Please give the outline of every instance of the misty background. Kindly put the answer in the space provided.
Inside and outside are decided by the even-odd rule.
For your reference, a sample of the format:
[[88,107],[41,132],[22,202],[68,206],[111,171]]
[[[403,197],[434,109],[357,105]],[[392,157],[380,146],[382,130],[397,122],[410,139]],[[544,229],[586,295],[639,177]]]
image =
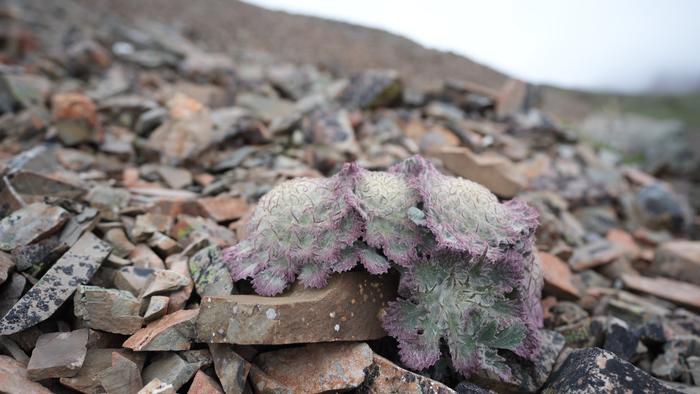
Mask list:
[[700,23],[696,20],[700,14],[700,1],[686,0],[655,1],[651,0],[583,0],[563,1],[551,0],[521,1],[514,0],[478,1],[461,1],[439,0],[427,1],[357,0],[350,2],[315,0],[246,0],[251,3],[271,9],[326,18],[385,30],[405,36],[424,46],[456,53],[530,82],[584,90],[626,93],[682,93],[700,90]]

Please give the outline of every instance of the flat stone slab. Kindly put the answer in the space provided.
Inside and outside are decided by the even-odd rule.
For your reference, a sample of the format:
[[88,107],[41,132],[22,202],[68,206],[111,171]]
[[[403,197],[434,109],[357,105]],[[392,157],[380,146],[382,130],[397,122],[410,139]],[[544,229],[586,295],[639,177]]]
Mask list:
[[192,310],[180,310],[166,316],[149,324],[149,325],[135,333],[124,342],[123,346],[131,349],[135,351],[165,351],[170,350],[177,351],[190,349],[192,339],[194,336],[194,326],[199,310],[196,309]]
[[79,371],[82,366],[86,356],[88,336],[88,329],[82,329],[70,332],[59,332],[43,334],[38,338],[27,367],[28,376],[33,380],[42,380],[52,378],[68,377],[75,376]]
[[262,371],[283,385],[288,387],[295,393],[315,393],[350,390],[359,386],[365,379],[366,375],[365,371],[373,363],[373,352],[366,343],[319,343],[299,347],[280,350],[259,354],[254,361]]
[[73,293],[79,285],[87,283],[94,274],[111,251],[111,247],[88,231],[82,236],[6,314],[0,321],[0,335],[7,335],[21,331],[49,318]]
[[58,230],[69,218],[70,214],[62,208],[41,203],[33,203],[14,212],[0,221],[0,250],[9,251],[17,247],[27,245]]
[[696,310],[700,310],[700,287],[689,283],[659,277],[653,278],[626,274],[622,276],[622,280],[625,286],[633,290],[655,296]]
[[334,275],[324,289],[304,289],[298,286],[282,296],[268,297],[253,295],[235,295],[219,297],[203,297],[196,332],[198,341],[216,343],[255,344],[283,344],[346,341],[361,341],[381,338],[387,335],[381,325],[378,315],[387,302],[396,299],[396,286],[386,276],[375,276],[362,272],[348,272]]

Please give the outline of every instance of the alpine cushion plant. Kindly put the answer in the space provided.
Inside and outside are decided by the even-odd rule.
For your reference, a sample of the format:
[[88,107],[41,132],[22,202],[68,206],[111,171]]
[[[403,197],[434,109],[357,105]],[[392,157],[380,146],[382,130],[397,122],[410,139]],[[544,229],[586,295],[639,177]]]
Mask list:
[[224,257],[235,280],[251,278],[255,291],[262,295],[276,295],[297,279],[309,287],[324,287],[331,273],[350,270],[359,263],[371,274],[383,274],[393,267],[401,273],[398,299],[387,306],[383,319],[385,330],[398,341],[401,359],[410,368],[420,370],[435,364],[442,355],[441,345],[446,343],[454,368],[466,377],[480,368],[491,370],[506,378],[510,372],[498,350],[508,350],[530,360],[540,351],[538,330],[542,325],[542,312],[539,300],[543,280],[531,249],[538,219],[535,210],[518,199],[502,203],[483,186],[465,179],[443,175],[422,157],[414,156],[384,172],[367,171],[354,164],[346,164],[339,173],[330,178],[298,178],[277,186],[261,199],[251,218],[249,235],[238,244],[225,250]]

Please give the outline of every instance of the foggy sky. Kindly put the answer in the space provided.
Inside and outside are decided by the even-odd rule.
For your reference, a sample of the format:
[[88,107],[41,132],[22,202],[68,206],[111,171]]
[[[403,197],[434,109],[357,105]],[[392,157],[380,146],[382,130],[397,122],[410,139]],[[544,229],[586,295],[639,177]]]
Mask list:
[[502,0],[477,1],[467,0],[361,0],[347,1],[325,0],[248,0],[252,3],[274,9],[329,18],[386,30],[403,35],[427,47],[453,51],[509,74],[531,82],[591,90],[634,92],[653,90],[700,90],[700,1],[688,0],[536,0],[532,1]]

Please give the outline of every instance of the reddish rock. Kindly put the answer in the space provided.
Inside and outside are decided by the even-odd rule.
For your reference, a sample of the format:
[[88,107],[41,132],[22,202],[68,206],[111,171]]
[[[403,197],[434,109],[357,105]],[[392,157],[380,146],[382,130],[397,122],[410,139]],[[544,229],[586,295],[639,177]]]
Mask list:
[[9,394],[51,394],[51,391],[38,383],[29,380],[26,367],[11,357],[0,355],[0,372],[1,392]]
[[301,347],[285,349],[260,354],[256,357],[255,362],[261,370],[296,393],[313,393],[348,390],[358,387],[365,379],[365,371],[373,363],[373,352],[366,343],[321,343],[308,345]]
[[81,329],[70,332],[58,332],[45,334],[39,337],[37,341],[27,368],[28,376],[33,380],[42,380],[50,378],[70,377],[76,375],[82,366],[86,356],[87,349],[88,333],[88,329]]
[[183,160],[194,157],[208,147],[214,138],[213,127],[208,109],[195,100],[181,93],[177,93],[167,104],[170,111],[171,118],[153,131],[148,140],[148,146],[170,159]]
[[571,298],[575,299],[580,296],[579,291],[573,281],[574,278],[568,265],[552,254],[544,252],[538,252],[540,263],[542,268],[545,286],[545,290],[553,294],[567,298]]
[[192,310],[183,310],[177,311],[149,324],[149,325],[135,333],[124,342],[123,346],[131,349],[135,351],[147,351],[186,350],[190,349],[191,343],[194,336],[194,329],[195,323],[199,310],[196,309]]
[[453,394],[455,391],[441,383],[424,376],[411,372],[400,367],[381,356],[374,354],[372,359],[372,363],[368,369],[368,376],[358,391],[362,393],[373,394],[393,393],[412,394]]
[[197,200],[198,204],[206,211],[209,217],[217,222],[223,222],[241,218],[249,209],[247,202],[244,198],[225,196],[213,197],[201,198]]
[[203,371],[199,370],[196,374],[188,391],[187,394],[222,394],[225,393],[217,381],[205,373]]
[[629,275],[623,275],[622,278],[624,284],[627,288],[668,300],[674,303],[688,307],[696,310],[700,310],[700,287],[684,282],[659,277],[657,278]]
[[283,295],[275,297],[266,297],[254,295],[236,295],[217,297],[204,297],[201,304],[200,315],[197,321],[197,339],[203,342],[247,344],[280,344],[378,339],[386,335],[379,319],[378,315],[387,302],[395,299],[395,286],[390,277],[370,275],[362,272],[348,272],[333,276],[326,287],[322,289],[306,289],[299,285]]
[[657,274],[689,282],[700,285],[700,241],[695,241],[677,240],[664,243],[657,249],[655,257],[650,267],[650,271]]
[[258,367],[252,364],[249,374],[253,389],[256,394],[293,394],[292,389],[279,382],[264,372]]
[[58,135],[62,142],[67,145],[74,145],[84,142],[90,141],[93,137],[98,126],[97,108],[94,102],[86,96],[78,93],[60,93],[52,96],[52,117],[55,125],[58,130]]
[[640,255],[641,251],[640,247],[639,247],[631,234],[621,229],[614,228],[609,230],[606,235],[606,239],[613,243],[617,245],[626,251],[627,256],[632,259],[636,259]]
[[137,267],[149,268],[156,269],[164,269],[165,267],[163,260],[150,248],[144,244],[138,244],[134,249],[129,256],[129,260]]
[[505,157],[495,154],[486,154],[478,155],[474,153],[466,147],[442,147],[442,148],[431,150],[428,155],[441,159],[446,168],[457,175],[481,184],[499,196],[508,198],[513,197],[525,187],[526,183],[526,179],[516,171],[512,163]]

